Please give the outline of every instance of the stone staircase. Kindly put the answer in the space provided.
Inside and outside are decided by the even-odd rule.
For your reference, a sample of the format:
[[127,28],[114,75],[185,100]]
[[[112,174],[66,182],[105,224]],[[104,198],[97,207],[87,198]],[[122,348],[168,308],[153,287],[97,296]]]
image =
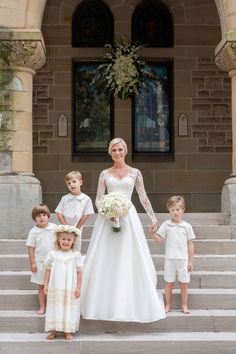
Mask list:
[[[80,334],[76,336],[75,340],[68,342],[61,338],[54,341],[47,341],[44,331],[44,317],[36,314],[36,309],[38,305],[37,292],[34,285],[30,283],[30,276],[25,239],[5,239],[0,234],[0,354],[13,354],[21,352],[23,354],[41,354],[45,353],[84,354],[133,353],[138,354],[181,353],[204,353],[227,354],[236,352],[236,228],[225,224],[225,216],[220,213],[205,213],[203,214],[185,214],[185,220],[192,224],[197,237],[194,242],[195,252],[194,271],[192,275],[189,290],[189,306],[191,313],[185,316],[180,310],[180,299],[178,286],[174,291],[173,300],[173,311],[169,313],[167,319],[147,324],[81,320]],[[148,234],[148,228],[149,220],[145,214],[140,214],[148,240],[149,245],[158,276],[158,288],[163,290],[163,248],[156,244]],[[86,253],[95,216],[90,219],[83,233],[83,252]],[[169,214],[157,214],[159,222],[165,221]],[[55,221],[54,214],[51,221]]]

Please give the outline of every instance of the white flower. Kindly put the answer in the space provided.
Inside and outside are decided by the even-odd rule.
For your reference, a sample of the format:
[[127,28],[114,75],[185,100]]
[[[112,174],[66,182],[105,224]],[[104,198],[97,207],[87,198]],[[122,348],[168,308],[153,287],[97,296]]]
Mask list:
[[124,217],[127,216],[129,209],[132,205],[131,201],[124,197],[121,193],[117,192],[113,192],[103,196],[99,202],[98,212],[105,217],[110,219],[114,219],[111,221],[114,223],[113,227],[113,231],[120,231],[119,220],[120,217]]
[[123,38],[123,43],[120,44],[116,42],[113,48],[110,44],[104,45],[110,52],[106,54],[106,58],[109,60],[109,64],[103,64],[98,68],[103,71],[102,76],[105,83],[105,87],[109,93],[118,97],[124,100],[133,95],[138,94],[138,90],[142,82],[143,68],[145,64],[144,62],[138,59],[138,51],[143,47],[134,44],[132,45],[128,44]]
[[81,231],[77,228],[73,226],[65,225],[60,224],[62,225],[57,225],[54,229],[53,231],[55,236],[57,236],[58,233],[74,233],[77,238],[77,236],[80,237],[81,235]]

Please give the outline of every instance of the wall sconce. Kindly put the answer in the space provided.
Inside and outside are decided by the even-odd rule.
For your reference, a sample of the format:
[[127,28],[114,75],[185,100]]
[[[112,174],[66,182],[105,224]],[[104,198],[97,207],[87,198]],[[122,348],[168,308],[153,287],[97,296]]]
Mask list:
[[58,118],[58,137],[67,137],[68,135],[68,120],[66,115],[65,114],[61,114]]
[[178,118],[178,136],[184,137],[188,136],[188,118],[186,114],[182,113],[181,113]]

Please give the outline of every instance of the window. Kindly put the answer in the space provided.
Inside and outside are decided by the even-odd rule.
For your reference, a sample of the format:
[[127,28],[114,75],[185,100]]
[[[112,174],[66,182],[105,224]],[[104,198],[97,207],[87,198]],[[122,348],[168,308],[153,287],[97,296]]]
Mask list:
[[173,129],[172,106],[172,62],[170,61],[161,62],[153,61],[147,61],[147,66],[145,70],[145,76],[144,83],[141,88],[140,94],[134,97],[132,110],[133,116],[132,128],[133,132],[133,159],[143,161],[149,158],[168,156],[169,157],[173,157]]
[[73,160],[82,159],[84,155],[86,161],[94,161],[94,158],[99,161],[99,156],[106,157],[109,142],[113,137],[114,126],[113,121],[113,100],[105,91],[101,84],[100,75],[97,69],[101,62],[95,61],[73,61],[73,128]]
[[101,0],[83,0],[78,6],[75,11],[73,16],[72,23],[72,47],[103,47],[107,43],[113,43],[114,33],[114,21],[113,16],[108,6]]
[[148,47],[173,47],[173,21],[172,16],[167,6],[160,0],[143,0],[136,8],[133,14],[132,19],[132,41],[137,42],[144,45]]

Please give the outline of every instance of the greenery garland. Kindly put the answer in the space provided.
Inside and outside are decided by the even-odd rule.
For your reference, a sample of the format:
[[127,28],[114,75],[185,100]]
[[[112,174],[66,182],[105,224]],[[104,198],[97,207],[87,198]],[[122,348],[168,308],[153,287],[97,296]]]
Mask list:
[[117,96],[121,99],[124,100],[138,94],[139,93],[139,89],[143,81],[143,69],[145,65],[144,61],[138,59],[138,52],[144,46],[133,44],[129,44],[123,39],[121,43],[115,42],[114,47],[110,44],[106,44],[105,47],[108,51],[105,57],[108,62],[99,66],[99,69],[102,73],[102,79],[106,90],[110,95]]

